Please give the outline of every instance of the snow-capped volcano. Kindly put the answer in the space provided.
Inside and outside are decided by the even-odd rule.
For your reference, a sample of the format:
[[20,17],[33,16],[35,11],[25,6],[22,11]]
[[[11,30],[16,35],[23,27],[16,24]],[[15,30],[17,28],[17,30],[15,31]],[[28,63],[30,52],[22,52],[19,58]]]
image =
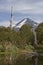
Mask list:
[[21,21],[18,23],[16,25],[17,28],[21,28],[25,23],[27,20],[28,19],[23,19],[25,20]]
[[36,26],[38,24],[32,20],[28,18],[26,18],[22,20],[18,23],[17,23],[15,27],[17,28],[21,28],[24,24],[28,24],[33,27],[34,26]]

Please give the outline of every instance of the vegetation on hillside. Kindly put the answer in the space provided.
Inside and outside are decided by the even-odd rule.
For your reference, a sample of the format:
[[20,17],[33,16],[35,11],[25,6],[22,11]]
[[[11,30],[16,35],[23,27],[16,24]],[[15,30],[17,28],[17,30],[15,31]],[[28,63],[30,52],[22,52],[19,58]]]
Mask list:
[[[23,49],[27,49],[27,51],[30,47],[30,51],[35,49],[31,49],[31,46],[33,48],[32,44],[34,43],[34,38],[32,30],[31,32],[31,27],[28,25],[23,25],[19,31],[17,33],[16,31],[12,29],[12,30],[9,28],[4,27],[0,27],[0,48],[4,49],[3,51],[11,51],[12,48],[14,50],[15,45],[17,48]],[[29,48],[28,49],[28,47],[29,47]],[[0,49],[0,50],[1,50],[2,49]]]
[[[28,55],[28,53],[26,52],[36,52],[34,51],[43,53],[43,23],[39,24],[40,25],[36,28],[37,42],[37,46],[35,49],[34,44],[34,36],[30,26],[25,24],[25,26],[24,24],[18,32],[13,29],[12,30],[9,28],[4,27],[0,27],[0,65],[19,65],[17,64],[21,65],[25,64],[26,65],[30,65],[34,64],[34,58],[32,56]],[[41,61],[43,57],[41,59],[39,56],[38,59],[39,57],[38,65],[42,65],[43,63],[42,61]],[[23,53],[27,53],[27,54],[23,54]]]
[[39,25],[36,30],[37,36],[37,38],[38,44],[42,44],[43,46],[43,23],[39,24]]
[[[25,24],[25,26],[24,24],[18,32],[13,29],[12,30],[9,28],[4,27],[0,27],[0,51],[12,51],[12,48],[14,51],[16,47],[17,50],[18,48],[22,49],[26,49],[26,50],[30,49],[31,52],[31,50],[34,51],[34,45],[33,47],[34,41],[34,36],[30,26]],[[39,24],[39,25],[36,29],[37,39],[38,43],[38,47],[41,45],[43,45],[43,23]],[[39,46],[39,44],[40,44],[40,45]]]
[[37,47],[37,51],[41,53],[43,53],[43,23],[40,23],[36,29],[37,39],[38,46]]

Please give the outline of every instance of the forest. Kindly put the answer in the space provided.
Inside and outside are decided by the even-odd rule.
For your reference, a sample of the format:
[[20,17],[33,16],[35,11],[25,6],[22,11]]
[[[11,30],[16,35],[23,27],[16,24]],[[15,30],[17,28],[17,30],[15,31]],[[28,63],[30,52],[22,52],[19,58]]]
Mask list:
[[[0,65],[4,64],[4,65],[24,65],[20,62],[19,61],[21,60],[22,62],[25,62],[25,60],[23,61],[24,58],[26,57],[27,58],[27,57],[30,58],[30,56],[27,55],[27,56],[24,56],[23,53],[28,53],[29,52],[29,53],[32,53],[32,52],[43,53],[43,23],[40,23],[37,28],[35,29],[36,35],[37,35],[36,37],[37,37],[37,45],[36,46],[34,42],[35,40],[34,40],[35,38],[34,37],[33,31],[31,30],[31,26],[30,26],[26,24],[22,26],[21,29],[19,31],[15,31],[15,29],[14,28],[10,29],[9,27],[0,26]],[[26,61],[27,61],[27,63],[24,63],[25,65],[32,65],[32,61],[34,63],[33,60],[31,61],[27,59]],[[39,58],[40,62],[38,61],[39,64],[38,65],[43,65],[43,62],[42,61],[43,59],[42,58],[41,59]],[[15,64],[17,59],[17,62],[19,62],[19,64]],[[5,60],[3,61],[3,59]],[[8,60],[6,61],[6,59]],[[21,58],[22,55],[22,58]],[[3,56],[5,56],[3,57]],[[17,57],[18,56],[18,58]],[[4,58],[4,57],[6,57]],[[3,63],[3,62],[5,62]],[[29,63],[31,63],[29,64]],[[15,60],[15,61],[14,60]],[[2,61],[2,62],[1,62]],[[12,64],[13,63],[13,64]]]

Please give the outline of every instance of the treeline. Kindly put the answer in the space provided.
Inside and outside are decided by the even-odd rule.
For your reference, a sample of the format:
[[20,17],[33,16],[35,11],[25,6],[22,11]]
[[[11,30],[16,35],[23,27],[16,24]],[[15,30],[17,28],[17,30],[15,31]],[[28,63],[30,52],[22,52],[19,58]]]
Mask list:
[[[25,24],[25,26],[24,24],[18,32],[16,32],[13,28],[12,30],[9,28],[4,27],[0,27],[0,50],[3,51],[8,50],[6,51],[13,49],[11,48],[15,49],[15,45],[17,48],[25,49],[25,48],[29,49],[28,48],[34,49],[34,45],[33,47],[34,43],[34,35],[32,31],[30,26]],[[36,28],[35,32],[36,30],[37,37],[37,41],[38,45],[41,44],[39,45],[43,45],[43,23],[39,24],[40,25]]]
[[37,38],[38,44],[39,44],[43,45],[43,23],[39,24],[40,25],[36,28]]

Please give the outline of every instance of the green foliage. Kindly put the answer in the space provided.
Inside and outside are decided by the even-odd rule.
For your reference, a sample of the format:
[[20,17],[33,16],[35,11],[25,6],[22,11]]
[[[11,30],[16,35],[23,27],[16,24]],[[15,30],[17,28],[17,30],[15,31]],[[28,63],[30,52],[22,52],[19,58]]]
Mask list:
[[3,52],[4,50],[4,48],[1,44],[0,46],[0,52]]
[[25,49],[33,52],[34,51],[35,51],[34,47],[31,45],[27,45],[26,44]]
[[42,44],[43,46],[43,23],[39,24],[39,25],[36,30],[37,36],[38,44]]
[[39,56],[38,59],[38,65],[43,65],[43,56]]
[[[30,26],[25,24],[25,25],[22,26],[20,30],[21,31],[16,32],[15,30],[11,29],[13,30],[8,29],[10,28],[0,27],[0,43],[1,41],[6,49],[7,44],[8,45],[10,49],[10,45],[11,44],[14,45],[15,45],[19,48],[25,49],[25,46],[31,44],[33,44],[34,39],[33,34],[32,30],[31,32],[31,27]],[[10,43],[9,45],[9,41]]]
[[[1,53],[0,54],[2,54],[3,55],[4,53],[5,56],[4,59],[1,60],[1,56],[0,56],[0,64],[3,65],[3,62],[5,63],[4,65],[6,65],[6,64],[9,60],[11,56],[11,58],[14,58],[12,60],[10,60],[10,63],[13,61],[13,64],[15,63],[16,65],[18,65],[18,64],[23,65],[23,62],[25,65],[31,65],[33,63],[33,60],[32,59],[30,59],[30,57],[28,57],[29,55],[28,56],[24,54],[24,55],[18,56],[18,58],[17,58],[17,55],[20,55],[22,52],[34,52],[36,50],[37,52],[42,52],[43,51],[43,23],[40,24],[37,28],[36,30],[36,33],[37,33],[37,40],[38,40],[38,45],[36,49],[34,49],[34,47],[32,45],[34,43],[34,36],[33,36],[33,32],[31,31],[31,27],[29,25],[24,25],[21,27],[20,31],[17,32],[15,30],[11,30],[9,28],[5,28],[5,27],[0,27],[0,51]],[[38,61],[40,65],[42,64],[40,64],[41,63],[41,61],[40,62]],[[14,55],[12,55],[14,53]],[[17,60],[15,61],[15,59]],[[6,62],[5,60],[7,60]],[[3,62],[1,62],[2,60]],[[8,64],[10,65],[9,63]],[[39,44],[41,44],[39,45]],[[3,53],[3,52],[5,52]],[[18,54],[17,53],[18,52]],[[9,53],[8,53],[9,52]],[[21,53],[20,52],[21,52]],[[27,56],[27,57],[26,56]],[[3,58],[3,57],[2,57]],[[16,58],[15,57],[16,57]],[[4,61],[3,60],[4,60]]]
[[43,53],[43,45],[39,44],[38,43],[36,50],[38,53]]
[[14,39],[15,31],[14,30],[10,30],[7,28],[0,28],[0,42],[7,41],[8,41],[12,42]]
[[28,44],[28,45],[33,43],[34,40],[33,33],[31,30],[31,27],[30,26],[25,24],[25,25],[22,26],[20,30],[20,35],[22,40],[24,44]]

